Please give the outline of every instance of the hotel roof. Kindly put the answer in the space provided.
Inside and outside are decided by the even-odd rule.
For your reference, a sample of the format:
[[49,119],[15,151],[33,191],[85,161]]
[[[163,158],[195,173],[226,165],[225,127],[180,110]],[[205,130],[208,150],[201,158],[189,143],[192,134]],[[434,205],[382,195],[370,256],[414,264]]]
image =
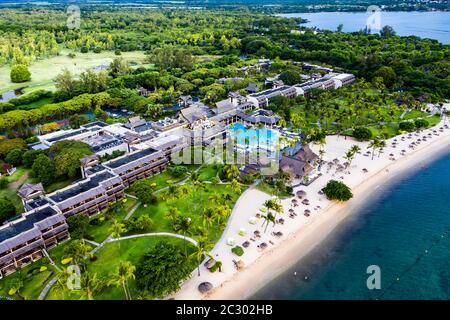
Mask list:
[[115,177],[115,175],[108,171],[104,171],[96,175],[91,176],[87,179],[85,179],[78,183],[72,185],[67,188],[60,191],[57,191],[47,197],[51,198],[50,199],[56,203],[64,202],[66,200],[76,196],[100,186],[101,182],[105,181],[111,178]]
[[79,129],[75,130],[59,135],[55,136],[51,138],[45,139],[49,142],[55,142],[63,140],[66,140],[74,136],[78,135],[82,133],[89,132],[89,130],[84,128]]
[[131,153],[111,161],[107,163],[105,163],[105,165],[113,169],[115,169],[135,161],[158,152],[159,151],[152,148],[148,148],[148,149],[141,150],[133,153]]
[[26,183],[22,185],[18,191],[18,195],[23,198],[27,197],[31,194],[35,192],[43,192],[44,190],[42,183],[32,184]]
[[[40,209],[33,213],[27,215],[16,220],[17,222],[13,221],[5,227],[0,227],[0,243],[4,241],[14,237],[26,231],[30,230],[34,228],[36,223],[40,222],[52,216],[57,214],[58,212],[48,205],[47,207]],[[2,248],[0,246],[0,252],[2,252]]]

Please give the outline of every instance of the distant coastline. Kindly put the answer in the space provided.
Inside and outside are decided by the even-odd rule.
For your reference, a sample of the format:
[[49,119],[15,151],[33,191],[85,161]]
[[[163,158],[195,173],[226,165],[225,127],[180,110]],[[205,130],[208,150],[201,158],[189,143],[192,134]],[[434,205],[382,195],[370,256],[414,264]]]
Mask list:
[[[415,36],[437,40],[444,44],[450,44],[450,12],[446,11],[381,11],[379,15],[381,26],[391,25],[399,36]],[[356,32],[362,30],[366,27],[366,22],[369,14],[365,12],[318,12],[314,13],[290,13],[276,14],[276,16],[290,18],[300,18],[307,21],[300,24],[301,27],[316,28],[322,30],[336,31],[337,27],[341,24],[343,25],[343,32]],[[376,34],[379,30],[372,30]]]

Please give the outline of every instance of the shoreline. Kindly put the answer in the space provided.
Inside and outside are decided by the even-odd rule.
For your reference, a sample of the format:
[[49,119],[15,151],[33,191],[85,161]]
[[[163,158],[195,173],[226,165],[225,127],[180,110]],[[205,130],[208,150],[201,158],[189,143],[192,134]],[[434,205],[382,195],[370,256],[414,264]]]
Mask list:
[[[219,281],[212,291],[203,296],[199,295],[192,296],[200,278],[194,276],[184,284],[181,291],[175,295],[176,299],[201,299],[225,300],[234,299],[248,299],[257,292],[302,259],[331,234],[334,229],[358,210],[367,200],[366,194],[370,194],[370,190],[386,183],[393,183],[397,178],[425,162],[430,162],[450,151],[450,133],[448,129],[438,137],[421,145],[395,161],[386,162],[384,158],[371,160],[362,158],[363,166],[369,166],[369,162],[378,168],[365,175],[357,172],[349,179],[353,178],[355,183],[351,187],[354,197],[346,203],[338,203],[327,201],[327,205],[322,208],[318,214],[314,213],[310,220],[296,228],[280,241],[256,257],[241,271],[234,271],[224,276],[215,275]],[[434,127],[425,130],[424,133],[442,126],[442,122]],[[388,145],[394,140],[393,139],[386,141]],[[308,197],[313,196],[308,189]],[[325,173],[324,179],[329,179]],[[339,143],[343,144],[343,137]],[[319,187],[323,185],[316,185],[315,188]],[[214,274],[209,277],[214,278]],[[205,268],[204,273],[208,272]]]

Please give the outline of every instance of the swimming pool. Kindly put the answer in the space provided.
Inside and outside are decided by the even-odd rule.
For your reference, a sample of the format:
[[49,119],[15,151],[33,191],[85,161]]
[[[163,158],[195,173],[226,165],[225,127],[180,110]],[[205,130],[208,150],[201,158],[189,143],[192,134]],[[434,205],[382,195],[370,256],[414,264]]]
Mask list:
[[257,147],[265,149],[272,149],[279,144],[278,143],[280,135],[277,131],[266,128],[247,127],[240,123],[235,123],[229,126],[228,130],[235,142],[238,147],[248,147],[253,148]]

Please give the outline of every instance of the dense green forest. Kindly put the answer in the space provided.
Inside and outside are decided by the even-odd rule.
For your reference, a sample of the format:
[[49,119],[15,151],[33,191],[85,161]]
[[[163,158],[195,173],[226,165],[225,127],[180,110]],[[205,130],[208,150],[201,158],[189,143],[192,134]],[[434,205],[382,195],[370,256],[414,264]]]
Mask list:
[[[55,76],[57,91],[53,94],[52,103],[34,108],[22,108],[18,102],[1,104],[0,127],[6,130],[21,130],[33,125],[91,110],[103,117],[101,108],[106,106],[130,109],[153,120],[165,115],[164,107],[172,105],[181,94],[197,95],[211,106],[232,90],[243,90],[250,81],[263,85],[265,77],[278,74],[287,75],[302,72],[294,62],[313,62],[333,67],[337,70],[353,73],[370,88],[384,90],[383,96],[395,94],[383,100],[391,102],[400,97],[410,108],[417,99],[422,102],[439,102],[450,96],[449,65],[449,46],[434,40],[397,36],[392,28],[386,26],[380,34],[370,34],[364,31],[349,33],[326,31],[320,32],[298,27],[299,19],[288,19],[249,11],[201,10],[178,10],[116,9],[105,11],[94,7],[83,10],[80,30],[69,30],[66,24],[67,16],[64,10],[43,8],[5,9],[0,11],[0,63],[7,65],[28,65],[37,60],[60,54],[62,49],[70,49],[73,56],[112,50],[117,56],[109,70],[100,72],[87,71],[76,77],[67,71]],[[245,74],[242,80],[218,82],[219,78],[242,77],[239,67],[253,64],[260,58],[269,58],[275,61],[266,72]],[[143,50],[152,68],[132,68],[120,58],[121,52]],[[151,90],[144,98],[135,90],[141,87]],[[286,114],[286,120],[290,121],[290,115]]]

